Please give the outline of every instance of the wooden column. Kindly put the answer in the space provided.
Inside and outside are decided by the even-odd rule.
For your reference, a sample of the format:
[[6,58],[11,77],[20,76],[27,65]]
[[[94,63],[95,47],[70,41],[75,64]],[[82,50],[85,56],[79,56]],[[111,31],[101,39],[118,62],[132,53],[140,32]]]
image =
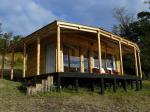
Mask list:
[[61,71],[60,66],[60,56],[61,58],[60,53],[60,26],[58,24],[57,29],[57,56],[56,54],[57,60],[57,66],[56,64],[57,68],[57,72],[60,72]]
[[94,54],[92,49],[90,49],[90,73],[94,72],[93,71],[94,64],[94,60],[93,56]]
[[26,43],[24,43],[23,58],[23,78],[25,78],[26,74]]
[[82,72],[83,74],[84,70],[84,57],[82,48],[80,48],[80,72]]
[[40,37],[37,37],[37,75],[40,75]]
[[99,31],[97,36],[98,40],[98,51],[99,63],[99,73],[101,73],[102,64],[101,61],[101,46],[100,37],[100,33]]
[[11,63],[11,80],[13,80],[14,72],[14,49],[12,50]]
[[124,74],[123,67],[122,54],[122,48],[121,41],[119,41],[119,48],[120,60],[120,66],[121,70],[119,71],[121,71],[121,75],[123,75]]
[[135,68],[136,76],[139,77],[138,70],[138,66],[137,59],[137,55],[136,48],[134,46],[134,50],[135,62]]
[[139,70],[140,74],[139,72],[140,76],[140,78],[142,78],[142,74],[141,63],[140,56],[140,52],[138,52],[138,58]]

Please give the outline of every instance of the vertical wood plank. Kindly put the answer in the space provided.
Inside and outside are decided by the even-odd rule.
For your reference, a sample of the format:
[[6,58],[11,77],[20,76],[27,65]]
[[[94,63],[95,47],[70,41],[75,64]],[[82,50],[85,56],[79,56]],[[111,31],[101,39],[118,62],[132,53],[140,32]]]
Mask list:
[[138,62],[139,66],[140,78],[142,78],[142,72],[141,65],[140,52],[138,52],[138,60],[139,64]]
[[26,76],[26,43],[24,43],[24,47],[23,56],[23,78],[27,77]]
[[60,72],[60,26],[58,24],[57,29],[57,72]]
[[12,50],[11,61],[11,80],[13,80],[14,74],[14,49]]
[[137,55],[135,47],[134,46],[134,50],[135,62],[135,68],[136,76],[138,77],[139,76],[138,71],[138,66],[137,59]]
[[94,72],[93,71],[94,63],[94,54],[92,49],[90,49],[90,73]]
[[97,36],[98,40],[98,51],[99,63],[99,73],[101,73],[102,64],[101,61],[101,46],[100,37],[100,33],[99,31]]
[[122,52],[122,48],[121,41],[119,41],[119,50],[120,58],[120,62],[121,74],[122,76],[124,74],[123,67]]
[[84,70],[84,57],[82,48],[80,48],[80,72],[82,72],[83,74]]
[[37,75],[40,75],[40,37],[37,37]]

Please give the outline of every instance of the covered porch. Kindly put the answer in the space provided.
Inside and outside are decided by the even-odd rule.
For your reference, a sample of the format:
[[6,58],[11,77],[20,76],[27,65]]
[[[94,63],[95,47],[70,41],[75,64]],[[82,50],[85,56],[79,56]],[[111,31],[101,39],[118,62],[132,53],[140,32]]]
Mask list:
[[[133,75],[142,78],[141,66],[140,59],[140,51],[137,45],[131,42],[111,33],[101,29],[87,26],[57,21],[52,23],[35,32],[23,39],[17,44],[13,46],[6,51],[12,54],[10,68],[11,79],[13,79],[14,73],[14,53],[18,52],[22,52],[23,60],[22,78],[27,77],[34,76],[42,74],[58,72],[62,72],[87,73],[96,73],[97,75],[104,74],[124,76],[125,75]],[[132,56],[132,68],[133,68],[131,73],[125,65],[123,58],[127,56]]]

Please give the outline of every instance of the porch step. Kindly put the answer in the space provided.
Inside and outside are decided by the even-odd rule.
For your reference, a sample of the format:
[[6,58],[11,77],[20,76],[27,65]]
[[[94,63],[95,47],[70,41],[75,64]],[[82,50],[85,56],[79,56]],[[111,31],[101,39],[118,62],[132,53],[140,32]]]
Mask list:
[[27,91],[26,92],[27,95],[34,95],[39,93],[43,93],[52,91],[53,83],[53,76],[49,76],[45,79],[41,79],[39,82],[39,80],[35,82],[31,82],[30,80],[30,83],[26,88]]

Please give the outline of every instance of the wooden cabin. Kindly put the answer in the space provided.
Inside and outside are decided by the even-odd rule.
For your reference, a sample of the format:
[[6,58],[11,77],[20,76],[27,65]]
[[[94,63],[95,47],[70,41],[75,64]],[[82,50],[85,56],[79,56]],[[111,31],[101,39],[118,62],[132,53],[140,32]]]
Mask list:
[[[137,78],[141,80],[142,76],[141,66],[140,59],[140,50],[137,44],[127,40],[119,36],[107,31],[100,28],[93,27],[82,25],[65,22],[59,21],[54,21],[46,26],[34,32],[26,37],[22,39],[17,44],[10,46],[7,52],[12,53],[11,76],[12,80],[14,75],[14,67],[13,63],[14,59],[14,53],[21,52],[23,55],[22,77],[24,78],[37,77],[42,75],[55,74],[66,77],[77,77],[79,78],[83,76],[86,77],[90,76],[99,77],[107,75],[107,76],[124,78],[125,77],[130,76],[130,74],[126,74],[124,69],[124,65],[123,56],[133,55],[134,59],[134,73],[131,73],[136,80]],[[127,78],[132,79],[133,78]]]

